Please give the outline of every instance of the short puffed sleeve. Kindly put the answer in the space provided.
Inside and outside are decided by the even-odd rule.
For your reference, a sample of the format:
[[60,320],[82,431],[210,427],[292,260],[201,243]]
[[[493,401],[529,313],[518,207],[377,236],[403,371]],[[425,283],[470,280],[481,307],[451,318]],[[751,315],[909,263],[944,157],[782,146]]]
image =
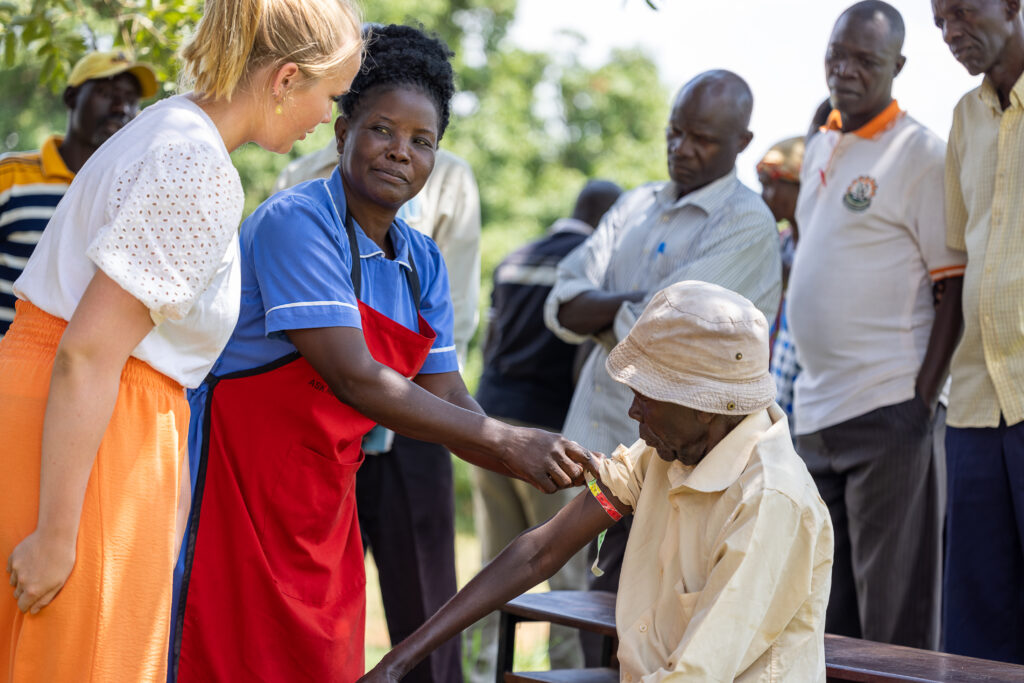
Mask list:
[[610,457],[603,458],[599,463],[599,474],[601,481],[615,497],[635,511],[645,479],[647,469],[655,452],[642,439],[638,439],[630,448],[620,444]]
[[181,320],[211,282],[237,230],[243,206],[243,193],[238,175],[230,161],[207,145],[185,142],[156,146],[114,178],[107,201],[106,221],[87,249],[87,256],[113,280],[148,307],[156,324],[164,319]]

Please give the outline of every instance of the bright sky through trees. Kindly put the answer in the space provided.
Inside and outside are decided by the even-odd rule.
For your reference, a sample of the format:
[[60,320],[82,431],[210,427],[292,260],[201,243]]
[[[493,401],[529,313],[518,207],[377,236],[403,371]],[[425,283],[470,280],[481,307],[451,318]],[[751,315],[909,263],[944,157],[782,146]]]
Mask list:
[[[709,68],[726,68],[737,72],[751,84],[755,97],[753,122],[754,140],[737,163],[742,180],[757,188],[754,165],[774,141],[804,132],[816,106],[827,96],[823,65],[828,36],[838,15],[853,2],[836,0],[656,0],[657,12],[640,0],[520,0],[510,34],[512,40],[523,47],[548,51],[578,51],[584,63],[605,60],[611,47],[642,46],[658,64],[661,80],[672,93],[693,75]],[[978,83],[953,59],[933,22],[930,0],[889,0],[902,14],[908,30],[904,51],[908,64],[895,82],[894,93],[904,109],[944,139],[948,136],[952,110],[959,97]],[[584,47],[565,30],[586,37]]]

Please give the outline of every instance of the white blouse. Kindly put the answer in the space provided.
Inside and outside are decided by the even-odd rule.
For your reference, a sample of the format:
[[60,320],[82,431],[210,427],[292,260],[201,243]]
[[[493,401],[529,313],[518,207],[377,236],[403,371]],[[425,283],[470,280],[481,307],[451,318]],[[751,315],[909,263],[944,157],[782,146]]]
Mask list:
[[55,316],[69,321],[97,268],[147,306],[156,325],[131,354],[186,387],[198,387],[227,342],[237,320],[240,292],[239,254],[237,232],[243,206],[242,184],[213,121],[186,96],[176,96],[152,105],[100,147],[80,170],[56,209],[22,275],[14,283],[15,294]]

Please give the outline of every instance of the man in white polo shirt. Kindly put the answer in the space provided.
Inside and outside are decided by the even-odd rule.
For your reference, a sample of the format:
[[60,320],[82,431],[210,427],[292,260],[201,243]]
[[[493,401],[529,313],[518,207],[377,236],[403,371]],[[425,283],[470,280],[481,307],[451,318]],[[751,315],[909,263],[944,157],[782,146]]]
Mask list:
[[797,446],[830,509],[835,530],[835,562],[826,631],[867,639],[933,649],[938,646],[940,608],[942,492],[931,436],[937,398],[948,367],[960,314],[960,292],[965,256],[946,247],[943,201],[944,143],[903,111],[892,97],[892,81],[902,68],[903,20],[887,3],[870,0],[853,5],[839,17],[830,39],[825,64],[833,111],[823,132],[812,139],[805,154],[797,212],[802,237],[790,277],[787,312],[802,371],[795,384],[794,425]]

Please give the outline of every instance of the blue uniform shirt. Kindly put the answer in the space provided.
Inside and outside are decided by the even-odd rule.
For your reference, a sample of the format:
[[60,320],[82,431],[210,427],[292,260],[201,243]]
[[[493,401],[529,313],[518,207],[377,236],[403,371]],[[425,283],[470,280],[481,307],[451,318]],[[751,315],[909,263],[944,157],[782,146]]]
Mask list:
[[[362,328],[351,276],[352,256],[344,224],[346,198],[337,167],[330,178],[305,182],[271,196],[241,225],[240,236],[242,283],[239,319],[227,345],[211,371],[216,376],[257,368],[296,351],[285,335],[286,330],[339,326]],[[402,219],[396,219],[388,232],[396,255],[392,261],[355,223],[361,268],[361,301],[411,330],[418,331],[417,311],[406,275],[411,254],[420,283],[420,312],[437,336],[420,373],[430,374],[459,370],[453,335],[453,313],[446,267],[438,247],[430,238],[409,227]],[[209,386],[204,384],[188,393],[190,405],[189,456],[193,491],[202,445],[202,429]],[[185,558],[182,552],[175,574],[173,607],[175,612]]]
[[[352,260],[344,224],[345,197],[337,168],[330,178],[301,183],[268,199],[241,225],[242,283],[239,321],[226,347],[212,371],[216,376],[257,367],[296,351],[285,335],[285,330],[339,326],[361,328],[359,310],[350,275]],[[420,311],[438,336],[421,371],[428,374],[459,370],[453,339],[453,315],[447,271],[439,250],[431,239],[414,230],[398,218],[388,232],[396,253],[393,261],[355,224],[361,261],[362,281],[361,300],[377,311],[414,331],[418,329],[416,310],[406,276],[410,253],[415,263],[421,287]]]

